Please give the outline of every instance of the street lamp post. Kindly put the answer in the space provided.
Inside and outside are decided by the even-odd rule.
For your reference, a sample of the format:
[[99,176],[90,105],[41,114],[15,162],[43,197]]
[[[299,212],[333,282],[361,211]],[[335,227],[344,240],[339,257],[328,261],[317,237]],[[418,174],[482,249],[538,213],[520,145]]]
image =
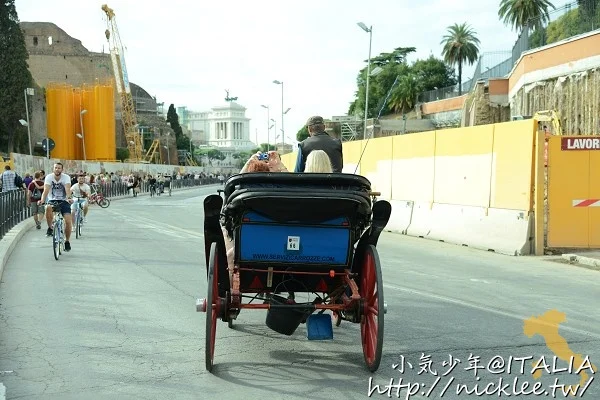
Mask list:
[[273,123],[270,128],[272,127],[274,128],[275,140],[275,150],[277,150],[277,133],[276,120],[274,119],[270,119]]
[[80,112],[80,120],[81,134],[76,135],[82,139],[83,153],[84,157],[84,161],[87,161],[86,152],[85,140],[85,136],[83,122],[83,115],[87,113],[87,109],[82,109]]
[[168,144],[169,146],[168,140],[167,142],[167,146],[162,146],[167,150],[168,160],[168,165],[171,165],[170,158],[170,150]]
[[[268,127],[267,134],[267,151],[269,151],[270,147],[270,113],[270,107],[265,105],[262,105],[260,106],[266,109],[267,109],[267,129]],[[258,142],[257,144],[259,147],[260,149],[260,145]]]
[[30,124],[28,108],[28,95],[34,95],[34,89],[32,88],[27,88],[23,90],[25,91],[24,92],[26,111],[26,120],[27,124],[26,124],[28,131],[29,150],[29,154],[32,155],[32,144],[31,137]]
[[[278,85],[281,85],[281,128],[283,132],[284,126],[284,114],[288,111],[284,112],[284,86],[283,81],[275,80],[272,82]],[[283,139],[283,143],[285,147],[285,139]]]
[[372,32],[372,27],[367,27],[363,22],[358,22],[357,25],[366,32],[369,33],[369,49],[368,60],[367,73],[365,101],[364,125],[364,135],[363,139],[366,139],[367,133],[367,119],[368,113],[369,89],[370,67],[371,54]]

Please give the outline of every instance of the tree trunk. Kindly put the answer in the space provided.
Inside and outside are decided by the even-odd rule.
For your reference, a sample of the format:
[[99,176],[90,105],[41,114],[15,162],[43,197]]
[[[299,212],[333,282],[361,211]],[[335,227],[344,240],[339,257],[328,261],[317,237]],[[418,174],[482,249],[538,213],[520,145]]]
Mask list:
[[459,96],[463,95],[462,94],[462,62],[463,61],[459,60],[458,65],[458,80],[459,92]]
[[15,130],[14,126],[10,126],[8,127],[7,136],[7,151],[10,156],[10,153],[14,152],[15,142]]

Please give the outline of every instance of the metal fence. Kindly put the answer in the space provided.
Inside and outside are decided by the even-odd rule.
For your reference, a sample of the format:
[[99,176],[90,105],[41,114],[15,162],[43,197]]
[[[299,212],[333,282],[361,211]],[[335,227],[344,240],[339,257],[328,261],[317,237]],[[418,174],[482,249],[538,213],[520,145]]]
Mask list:
[[[480,55],[472,78],[462,83],[462,95],[472,90],[476,82],[481,80],[486,81],[492,78],[499,78],[506,77],[520,58],[522,53],[548,44],[548,37],[546,29],[550,23],[554,22],[567,13],[575,9],[584,10],[595,10],[595,14],[591,15],[585,14],[578,14],[579,21],[573,28],[562,27],[567,38],[592,31],[600,28],[600,7],[597,0],[583,0],[569,3],[549,12],[549,21],[542,23],[536,19],[529,22],[531,27],[540,27],[544,29],[531,29],[527,27],[522,29],[511,51],[501,52],[487,52]],[[418,97],[418,102],[429,102],[451,98],[459,96],[458,84],[420,93]],[[492,60],[496,61],[490,66]]]
[[0,193],[0,239],[2,239],[10,229],[30,216],[30,210],[27,206],[26,192],[23,190],[14,190],[12,191]]
[[[0,240],[16,225],[30,217],[31,213],[30,209],[27,205],[27,198],[28,192],[24,190],[15,190],[7,192],[0,193]],[[105,197],[110,198],[132,194],[132,191],[127,184],[120,182],[115,183],[104,183],[98,185],[99,190]],[[178,189],[219,183],[219,179],[213,179],[208,178],[204,179],[179,179],[171,181],[173,190]],[[149,186],[148,182],[144,182],[140,188],[140,193],[145,193],[149,192]]]
[[[499,52],[489,52],[481,54],[476,65],[474,74],[472,78],[462,83],[462,94],[469,93],[473,88],[476,82],[480,80],[486,81],[491,78],[504,76],[508,74],[512,68],[512,59],[510,51],[501,51]],[[459,84],[451,86],[440,88],[433,90],[420,93],[418,97],[418,102],[429,102],[451,98],[459,96]]]

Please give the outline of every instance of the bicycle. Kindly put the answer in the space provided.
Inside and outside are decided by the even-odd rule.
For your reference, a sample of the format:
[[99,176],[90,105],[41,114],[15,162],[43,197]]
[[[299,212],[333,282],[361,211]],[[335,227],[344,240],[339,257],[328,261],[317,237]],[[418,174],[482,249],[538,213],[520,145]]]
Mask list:
[[93,194],[88,199],[90,204],[96,204],[100,206],[102,208],[106,208],[110,205],[110,201],[109,199],[104,197],[101,192],[97,192]]
[[73,223],[75,228],[76,235],[76,239],[77,239],[81,236],[81,232],[82,228],[84,215],[83,214],[83,210],[82,203],[84,199],[85,198],[80,198],[74,197],[75,203],[76,204],[75,211],[73,219]]
[[52,206],[53,216],[53,221],[52,225],[53,233],[53,253],[55,260],[58,260],[64,249],[66,238],[65,231],[64,233],[65,222],[60,207],[63,202],[67,202],[64,200],[52,200],[48,202],[48,205]]

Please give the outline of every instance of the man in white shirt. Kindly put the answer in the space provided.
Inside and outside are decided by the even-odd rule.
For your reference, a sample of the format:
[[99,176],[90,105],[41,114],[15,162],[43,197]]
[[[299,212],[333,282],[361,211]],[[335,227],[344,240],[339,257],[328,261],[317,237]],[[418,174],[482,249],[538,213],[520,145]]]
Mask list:
[[[62,201],[59,207],[65,221],[65,251],[71,251],[70,239],[72,228],[71,206],[70,205],[73,201],[71,198],[71,180],[69,176],[63,173],[63,165],[55,162],[52,174],[48,174],[45,178],[44,183],[44,190],[39,204],[43,204],[48,200],[53,200]],[[47,235],[53,236],[52,223],[53,215],[52,206],[46,206],[46,218],[48,226]]]
[[85,181],[85,174],[79,174],[77,178],[77,183],[71,186],[71,192],[75,201],[73,203],[71,206],[71,211],[73,215],[77,206],[77,202],[81,202],[83,210],[84,222],[87,222],[87,216],[89,204],[88,198],[91,194],[91,189],[89,185]]

